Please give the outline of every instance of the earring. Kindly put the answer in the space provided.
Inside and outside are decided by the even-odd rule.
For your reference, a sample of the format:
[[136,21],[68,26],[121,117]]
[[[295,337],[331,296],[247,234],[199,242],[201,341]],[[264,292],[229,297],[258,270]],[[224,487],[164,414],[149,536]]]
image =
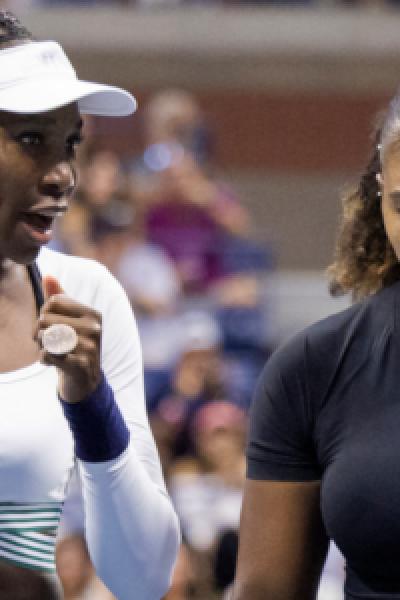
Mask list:
[[[380,186],[382,186],[383,182],[382,178],[382,174],[379,172],[377,173],[376,173],[375,177],[378,184]],[[378,197],[380,197],[382,196],[382,192],[380,188],[379,186],[376,193]]]

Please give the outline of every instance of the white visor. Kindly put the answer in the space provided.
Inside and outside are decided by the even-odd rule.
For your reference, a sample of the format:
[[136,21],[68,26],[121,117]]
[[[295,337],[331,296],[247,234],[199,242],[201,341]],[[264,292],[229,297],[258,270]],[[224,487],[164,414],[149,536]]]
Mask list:
[[130,93],[122,89],[102,84],[79,80],[70,62],[59,44],[53,41],[26,43],[9,48],[0,51],[0,110],[15,113],[39,113],[49,111],[77,101],[80,113],[109,116],[126,116],[132,114],[136,109],[136,101]]

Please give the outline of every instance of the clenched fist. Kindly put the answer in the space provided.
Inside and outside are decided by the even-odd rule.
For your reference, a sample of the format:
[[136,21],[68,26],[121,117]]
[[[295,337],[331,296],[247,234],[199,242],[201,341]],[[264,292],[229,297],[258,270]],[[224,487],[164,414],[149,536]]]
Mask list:
[[[66,402],[75,403],[81,401],[95,390],[102,378],[100,362],[102,322],[101,314],[71,299],[65,294],[58,281],[53,276],[44,276],[42,283],[45,301],[34,329],[34,336],[41,348],[40,360],[43,364],[57,366],[59,377],[58,387],[61,398]],[[55,355],[48,352],[43,348],[42,339],[44,330],[54,324],[67,324],[77,332],[78,343],[72,351],[63,355]]]

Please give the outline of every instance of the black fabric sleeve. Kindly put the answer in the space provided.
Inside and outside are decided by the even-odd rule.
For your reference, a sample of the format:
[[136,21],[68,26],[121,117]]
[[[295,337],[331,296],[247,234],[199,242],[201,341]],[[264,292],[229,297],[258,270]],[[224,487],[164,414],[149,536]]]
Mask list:
[[268,361],[260,377],[254,395],[250,413],[250,427],[247,454],[247,477],[251,479],[286,481],[313,481],[321,478],[321,469],[318,464],[313,442],[313,430],[314,412],[310,396],[307,365],[309,349],[305,333],[297,336],[285,346],[275,352]]

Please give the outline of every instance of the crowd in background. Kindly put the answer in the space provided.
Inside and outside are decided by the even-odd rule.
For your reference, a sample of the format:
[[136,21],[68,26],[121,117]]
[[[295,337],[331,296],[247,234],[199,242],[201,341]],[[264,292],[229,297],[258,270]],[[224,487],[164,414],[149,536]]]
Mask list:
[[[165,90],[152,97],[144,110],[143,153],[139,156],[118,157],[113,151],[99,150],[91,134],[91,120],[85,119],[85,143],[77,151],[78,167],[77,186],[66,215],[58,222],[51,245],[55,250],[99,260],[114,274],[124,287],[134,309],[142,345],[147,407],[151,426],[159,451],[166,482],[181,522],[184,541],[169,599],[220,597],[233,579],[237,546],[237,535],[245,470],[245,446],[248,410],[255,381],[270,351],[267,343],[268,309],[263,289],[265,274],[274,268],[273,254],[268,245],[256,242],[250,216],[228,184],[212,177],[212,134],[194,97],[183,90]],[[57,549],[58,566],[67,599],[80,597],[64,572],[73,560],[75,546],[82,566],[84,553],[78,531],[76,536],[62,541]],[[82,569],[82,581],[91,573],[90,569]]]
[[[110,150],[100,150],[91,134],[91,120],[85,117],[85,143],[77,151],[78,173],[77,187],[67,212],[58,223],[51,245],[55,250],[96,259],[105,265],[123,285],[134,309],[143,351],[145,390],[150,423],[157,445],[168,489],[181,522],[183,541],[172,586],[165,600],[228,598],[236,561],[242,492],[246,469],[245,452],[248,410],[255,382],[270,352],[268,330],[269,307],[264,285],[266,276],[274,267],[274,255],[269,245],[255,240],[253,220],[227,182],[217,181],[212,172],[212,134],[194,97],[184,90],[165,90],[152,97],[144,110],[142,155],[120,157]],[[96,578],[87,553],[82,531],[74,528],[75,516],[72,510],[68,535],[61,534],[56,553],[56,564],[63,586],[65,600],[111,600],[112,596]],[[342,576],[341,556],[337,554],[330,560],[321,600],[337,600]]]

